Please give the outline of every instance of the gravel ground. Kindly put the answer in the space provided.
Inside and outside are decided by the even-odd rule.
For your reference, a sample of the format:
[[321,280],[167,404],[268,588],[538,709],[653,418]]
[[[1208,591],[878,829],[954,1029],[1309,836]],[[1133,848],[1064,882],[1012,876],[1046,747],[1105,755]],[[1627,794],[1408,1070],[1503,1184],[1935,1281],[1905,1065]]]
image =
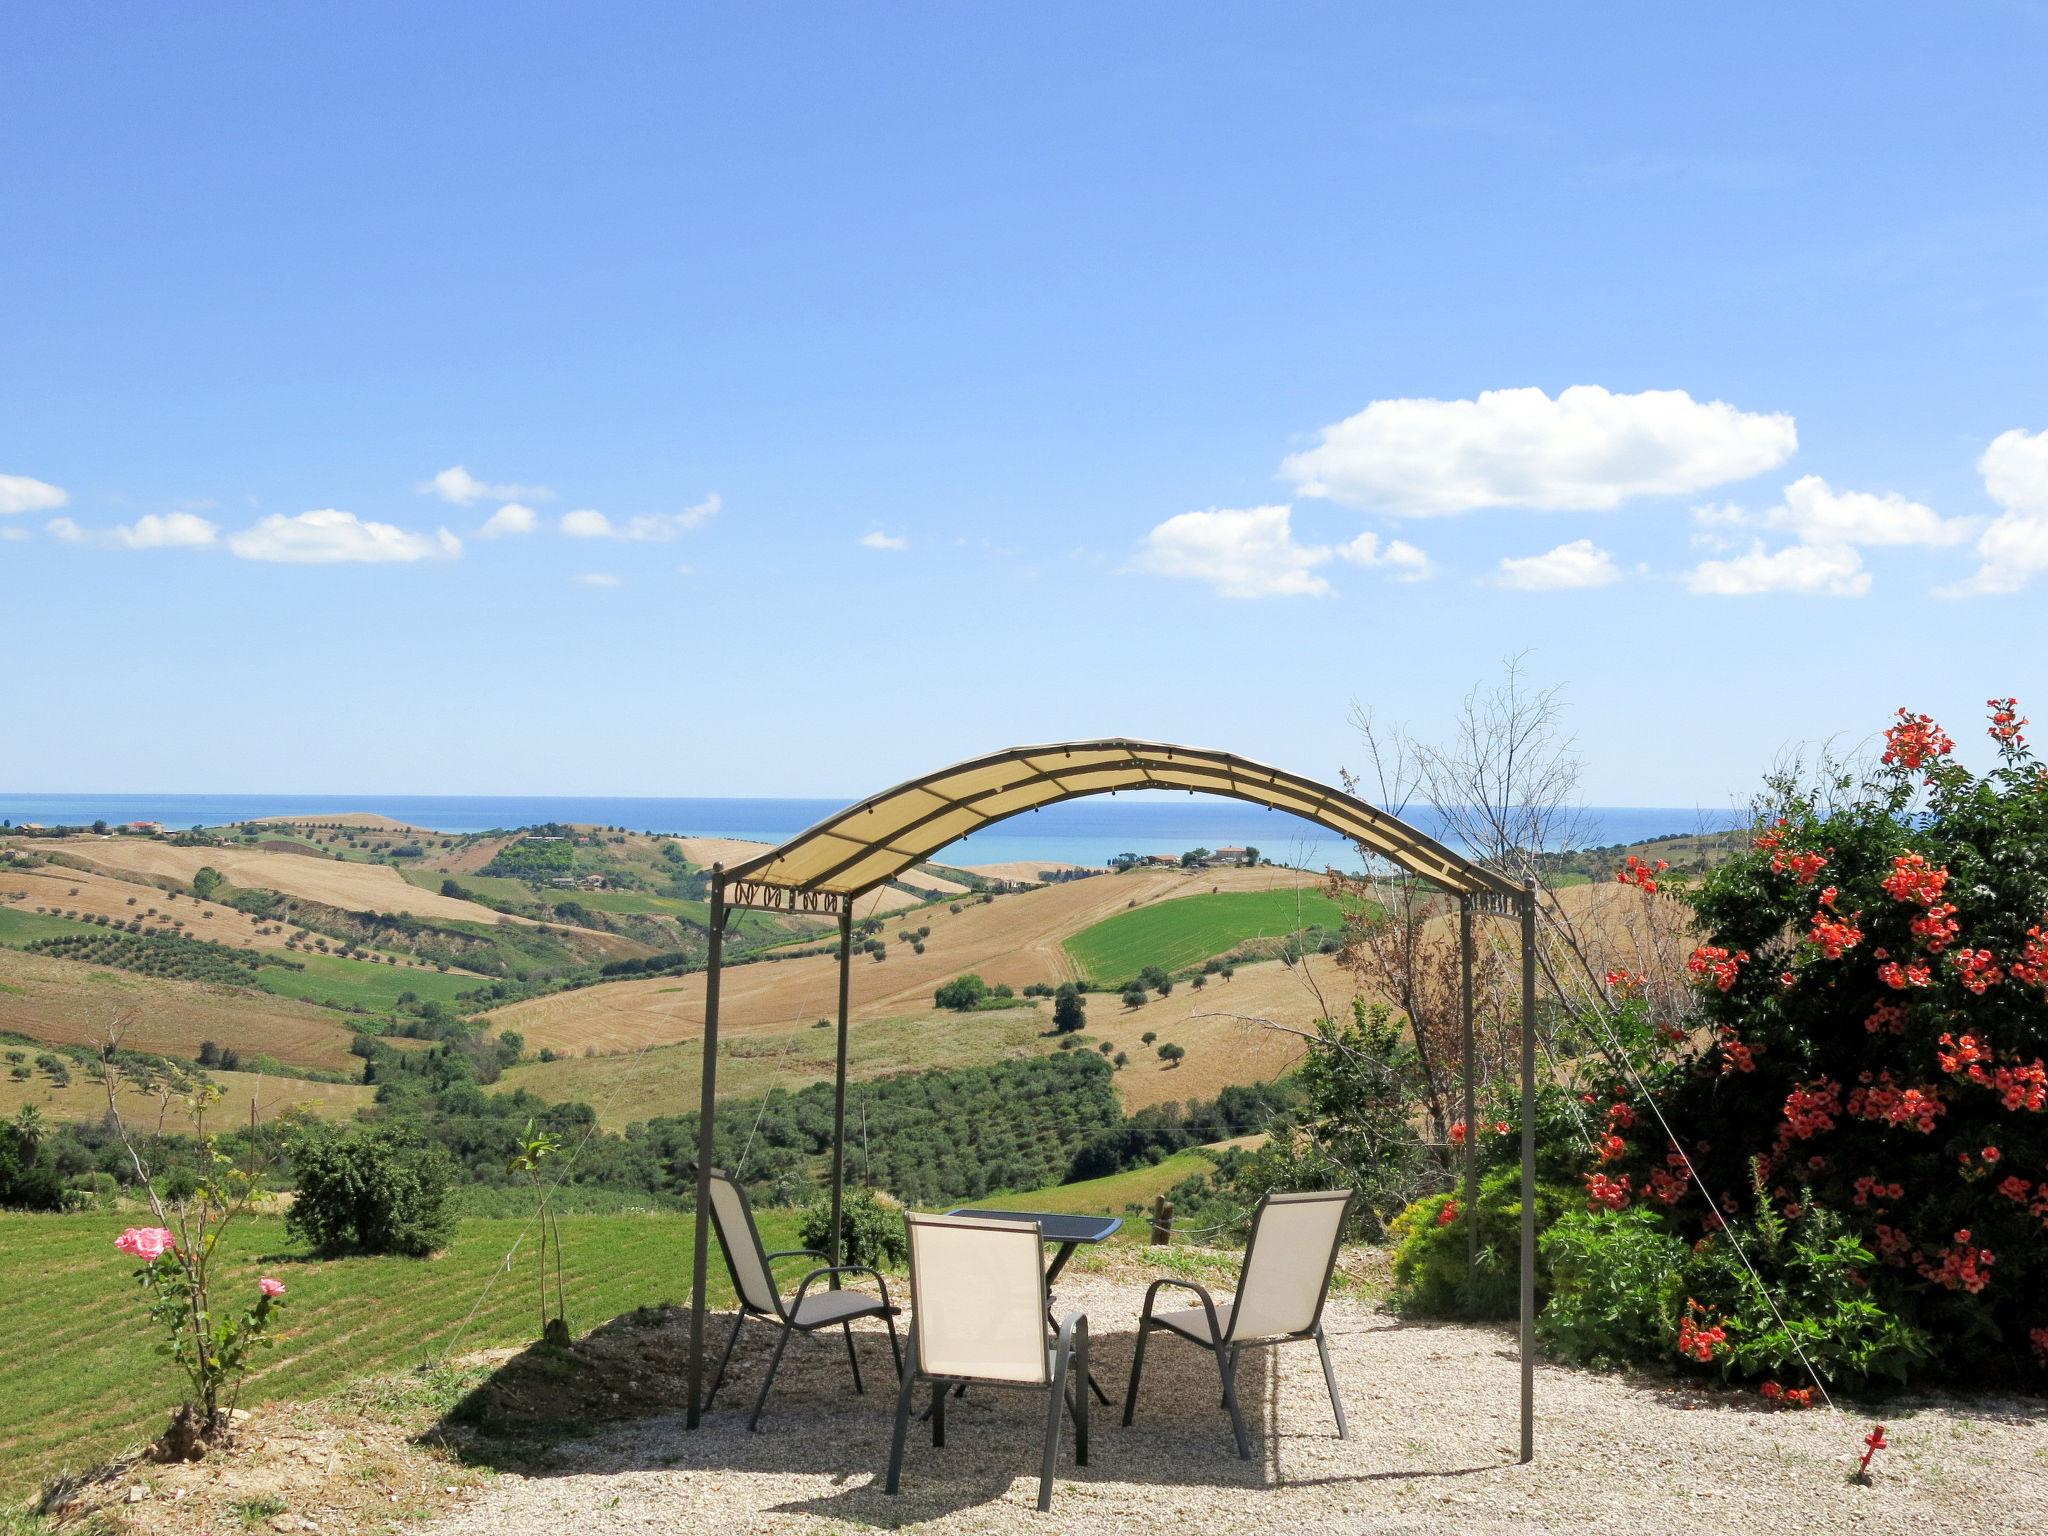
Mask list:
[[[1539,1368],[1536,1462],[1516,1464],[1518,1375],[1511,1332],[1406,1324],[1371,1305],[1333,1298],[1325,1318],[1353,1438],[1338,1442],[1312,1345],[1249,1353],[1239,1373],[1254,1459],[1236,1459],[1209,1357],[1166,1336],[1154,1337],[1136,1425],[1118,1423],[1142,1289],[1133,1277],[1082,1276],[1061,1285],[1058,1307],[1089,1312],[1097,1374],[1118,1409],[1095,1408],[1091,1466],[1076,1468],[1066,1439],[1050,1515],[1034,1510],[1042,1394],[978,1389],[948,1410],[948,1447],[936,1451],[914,1423],[901,1497],[882,1493],[894,1402],[886,1343],[878,1329],[859,1334],[869,1394],[853,1397],[840,1341],[828,1335],[791,1344],[758,1435],[743,1423],[774,1335],[750,1324],[732,1375],[702,1430],[690,1435],[677,1417],[643,1418],[555,1448],[545,1473],[496,1477],[467,1507],[427,1528],[437,1536],[555,1536],[562,1532],[812,1532],[927,1524],[932,1531],[1275,1532],[1536,1532],[1581,1525],[1604,1531],[1998,1533],[2048,1529],[2048,1404],[2037,1401],[1894,1400],[1875,1410],[1766,1412],[1755,1398],[1682,1383]],[[1847,1480],[1873,1416],[1884,1419],[1891,1440],[1868,1487]]]

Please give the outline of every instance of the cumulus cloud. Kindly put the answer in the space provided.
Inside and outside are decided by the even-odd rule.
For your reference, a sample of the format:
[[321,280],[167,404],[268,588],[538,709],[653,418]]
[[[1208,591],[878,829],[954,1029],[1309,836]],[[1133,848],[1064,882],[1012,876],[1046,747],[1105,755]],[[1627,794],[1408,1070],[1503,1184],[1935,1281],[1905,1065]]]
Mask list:
[[619,587],[623,584],[621,578],[615,574],[596,572],[578,574],[572,578],[577,584],[588,587],[606,589]]
[[1944,519],[1928,507],[1895,493],[1879,494],[1833,490],[1820,476],[1807,475],[1785,488],[1783,503],[1764,515],[1764,525],[1794,533],[1803,543],[1839,543],[1863,546],[1951,545],[1967,539],[1972,527],[1965,519]]
[[1979,569],[1965,581],[1940,591],[1945,596],[2010,593],[2020,590],[2036,577],[2048,576],[2048,430],[2032,434],[2016,429],[2002,433],[1987,447],[1978,464],[1989,496],[2003,510],[1980,534],[1975,551],[1981,562]]
[[1342,546],[1298,543],[1291,533],[1291,506],[1271,505],[1244,509],[1217,509],[1179,514],[1152,528],[1136,560],[1136,568],[1156,575],[1207,582],[1220,596],[1237,599],[1329,595],[1334,588],[1318,571],[1335,560],[1378,569],[1403,580],[1419,580],[1431,571],[1424,552],[1398,539],[1382,547],[1374,534],[1364,534]]
[[500,507],[477,531],[478,536],[484,538],[523,535],[533,532],[538,525],[537,513],[530,507],[516,502],[510,502]]
[[722,498],[713,492],[702,501],[675,513],[639,515],[617,522],[596,509],[576,509],[564,515],[557,526],[564,536],[582,538],[605,538],[645,542],[668,542],[701,527],[721,510]]
[[905,537],[887,534],[878,530],[863,535],[858,542],[864,548],[880,551],[903,551],[909,549],[909,541]]
[[1794,544],[1769,552],[1760,541],[1755,541],[1747,553],[1726,559],[1703,561],[1687,575],[1687,586],[1696,594],[1722,596],[1777,594],[1847,597],[1863,596],[1869,589],[1871,579],[1856,549],[1848,544]]
[[360,519],[351,512],[322,508],[291,516],[274,514],[227,538],[229,550],[241,559],[294,564],[357,563],[398,563],[460,555],[461,541],[444,528],[432,535],[410,532],[390,524]]
[[420,494],[431,494],[450,504],[466,506],[482,500],[519,501],[549,500],[554,493],[546,486],[488,483],[474,476],[461,464],[440,471],[415,487]]
[[1537,387],[1486,391],[1473,400],[1391,399],[1372,402],[1362,412],[1322,429],[1316,446],[1285,459],[1281,472],[1305,494],[1399,516],[1440,516],[1489,506],[1550,510],[1607,510],[1637,496],[1686,494],[1751,477],[1784,463],[1797,446],[1796,424],[1789,415],[1744,412],[1722,401],[1699,402],[1680,389],[1617,395],[1595,384],[1567,387],[1554,400]]
[[63,488],[27,476],[0,474],[0,515],[57,510],[68,503],[68,494]]
[[1622,576],[1610,553],[1587,538],[1561,544],[1544,553],[1525,557],[1503,557],[1499,562],[1495,584],[1521,591],[1548,591],[1590,588],[1613,584]]
[[1363,567],[1379,569],[1400,581],[1421,581],[1433,574],[1432,564],[1424,552],[1406,541],[1395,539],[1382,543],[1376,534],[1367,532],[1336,548],[1336,555],[1345,562]]
[[87,530],[68,517],[55,518],[46,527],[51,534],[68,542],[94,544],[131,549],[186,548],[207,546],[215,543],[218,531],[215,524],[192,513],[178,511],[164,514],[145,514],[132,524],[100,530]]

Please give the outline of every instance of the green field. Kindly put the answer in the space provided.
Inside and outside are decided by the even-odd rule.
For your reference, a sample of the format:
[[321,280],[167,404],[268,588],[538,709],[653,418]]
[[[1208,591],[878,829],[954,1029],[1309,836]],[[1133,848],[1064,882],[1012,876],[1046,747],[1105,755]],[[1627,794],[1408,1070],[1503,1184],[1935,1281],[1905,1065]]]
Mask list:
[[356,1003],[379,1013],[395,1006],[402,993],[411,992],[419,998],[453,1004],[459,994],[485,984],[487,978],[314,954],[301,953],[295,956],[305,967],[301,972],[281,965],[267,965],[255,974],[256,984],[277,995],[345,1007]]
[[438,893],[446,880],[453,879],[464,889],[492,899],[523,906],[534,899],[534,891],[522,880],[500,876],[464,875],[451,876],[440,870],[411,866],[400,870],[404,879],[415,886]]
[[[574,1100],[593,1105],[606,1129],[622,1129],[632,1122],[693,1112],[699,1107],[701,1042],[691,1041],[593,1058],[567,1056],[551,1063],[524,1062],[504,1072],[500,1090],[524,1089],[551,1101]],[[1043,1033],[1050,1028],[1050,1015],[1032,1006],[958,1014],[950,1012],[854,1022],[849,1031],[848,1070],[851,1083],[906,1072],[979,1065],[1047,1051],[1053,1044]],[[834,1076],[836,1029],[805,1027],[794,1031],[731,1036],[721,1041],[718,1080],[720,1098],[748,1098],[780,1091],[793,1093]]]
[[977,1203],[984,1207],[1063,1213],[1096,1213],[1127,1216],[1126,1224],[1117,1237],[1144,1241],[1145,1223],[1129,1219],[1129,1206],[1145,1206],[1182,1180],[1212,1171],[1216,1162],[1200,1148],[1190,1148],[1147,1167],[1129,1169],[1104,1177],[1036,1190],[989,1197]]
[[[6,1216],[0,1251],[0,1497],[16,1498],[62,1468],[81,1468],[158,1432],[176,1395],[171,1364],[156,1358],[132,1264],[111,1246],[122,1228],[145,1218],[129,1215]],[[291,1309],[277,1349],[263,1352],[244,1402],[317,1396],[352,1378],[409,1367],[448,1352],[525,1344],[537,1334],[531,1244],[522,1245],[510,1271],[491,1279],[523,1225],[512,1219],[464,1220],[450,1252],[429,1261],[377,1257],[311,1261],[287,1243],[280,1218],[260,1216],[231,1228],[220,1270],[223,1297],[251,1296],[259,1274],[283,1280]],[[686,1215],[563,1216],[568,1318],[579,1334],[641,1304],[687,1301],[692,1222]],[[762,1235],[770,1250],[795,1247],[795,1212],[760,1211]],[[730,1305],[730,1287],[715,1253],[709,1270],[715,1304]],[[462,1320],[484,1295],[466,1329]]]
[[1117,913],[1064,940],[1064,948],[1084,979],[1097,986],[1113,985],[1133,978],[1146,966],[1157,965],[1170,972],[1193,966],[1255,938],[1280,938],[1306,927],[1340,928],[1344,913],[1335,901],[1308,887],[1281,890],[1212,893],[1171,899]]
[[79,921],[29,912],[11,907],[0,907],[0,945],[19,948],[39,940],[72,936],[88,930]]

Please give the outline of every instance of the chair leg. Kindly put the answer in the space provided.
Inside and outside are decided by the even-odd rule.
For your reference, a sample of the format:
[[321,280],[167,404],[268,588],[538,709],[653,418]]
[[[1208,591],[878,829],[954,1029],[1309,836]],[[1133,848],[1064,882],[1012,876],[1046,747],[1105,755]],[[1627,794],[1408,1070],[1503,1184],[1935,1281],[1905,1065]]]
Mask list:
[[1141,1319],[1135,1346],[1132,1368],[1122,1420],[1124,1426],[1129,1428],[1133,1420],[1148,1337],[1151,1330],[1145,1321]]
[[1067,1408],[1066,1393],[1072,1353],[1064,1352],[1055,1360],[1042,1456],[1040,1485],[1037,1506],[1040,1511],[1049,1511],[1057,1451],[1063,1414]]
[[1240,1459],[1250,1460],[1250,1450],[1237,1399],[1234,1383],[1234,1355],[1221,1345],[1216,1345],[1214,1351],[1223,1387],[1224,1406],[1229,1414]]
[[910,1405],[915,1382],[916,1336],[912,1332],[910,1369],[899,1369],[900,1380],[890,1459],[885,1482],[885,1491],[892,1495],[898,1493],[910,1414]]
[[1329,1351],[1323,1330],[1319,1322],[1314,1334],[1336,1422],[1339,1440],[1348,1440],[1348,1430]]
[[900,1378],[903,1373],[903,1358],[892,1314],[885,1311],[883,1315],[897,1371]]
[[849,1320],[841,1324],[843,1330],[854,1382],[856,1394],[864,1394],[864,1389]]
[[[1235,1374],[1238,1362],[1238,1346],[1232,1346],[1229,1351],[1228,1360],[1228,1380],[1234,1381]],[[1219,1399],[1219,1408],[1225,1408],[1229,1407],[1227,1394],[1223,1399]]]
[[1075,1367],[1077,1371],[1075,1398],[1076,1465],[1087,1466],[1089,1457],[1089,1418],[1090,1410],[1088,1337],[1084,1327],[1075,1336]]
[[773,1379],[793,1328],[786,1322],[779,1334],[748,1426],[750,1431],[758,1430],[758,1422],[766,1402]]
[[707,1412],[721,1385],[745,1318],[744,1309],[736,1309],[733,1329],[729,1335],[728,1342],[722,1354],[711,1386],[705,1397],[703,1407]]
[[932,1443],[935,1448],[943,1448],[945,1441],[945,1404],[948,1390],[945,1382],[935,1382],[933,1402],[930,1418],[932,1431]]

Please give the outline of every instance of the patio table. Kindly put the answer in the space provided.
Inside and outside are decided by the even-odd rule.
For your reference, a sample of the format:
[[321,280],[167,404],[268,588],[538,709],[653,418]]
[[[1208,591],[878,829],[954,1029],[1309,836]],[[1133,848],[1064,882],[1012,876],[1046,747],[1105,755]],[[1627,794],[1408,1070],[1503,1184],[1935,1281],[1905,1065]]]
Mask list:
[[[1059,1245],[1046,1271],[1048,1305],[1047,1324],[1057,1330],[1053,1309],[1051,1288],[1078,1246],[1099,1243],[1114,1235],[1122,1225],[1122,1217],[1083,1214],[1026,1212],[967,1207],[947,1211],[947,1215],[1038,1225],[1043,1242]],[[1090,1372],[1087,1385],[1106,1407],[1110,1401]],[[964,1384],[957,1390],[964,1393]]]

